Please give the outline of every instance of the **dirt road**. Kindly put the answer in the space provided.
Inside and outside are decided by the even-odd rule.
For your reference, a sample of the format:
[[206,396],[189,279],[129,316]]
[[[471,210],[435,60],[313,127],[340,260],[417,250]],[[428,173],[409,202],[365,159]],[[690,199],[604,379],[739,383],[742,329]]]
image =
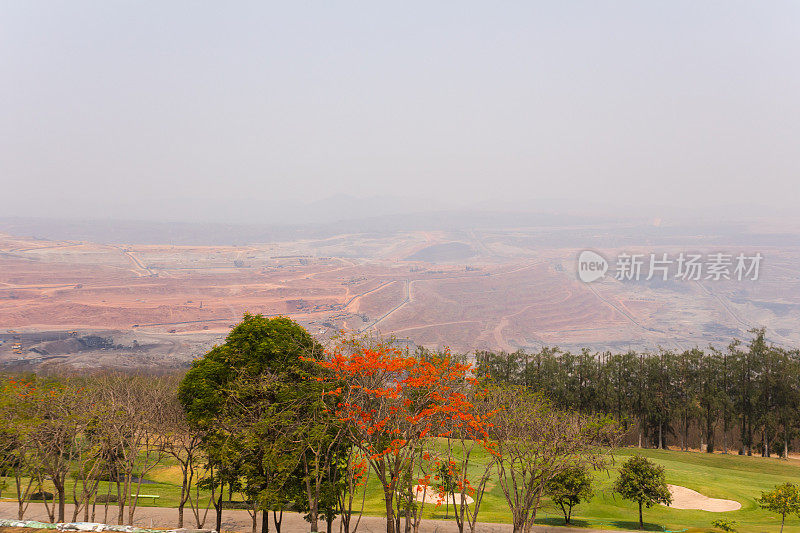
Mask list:
[[[135,515],[135,525],[146,528],[176,528],[177,510],[172,508],[138,506]],[[252,519],[246,510],[226,510],[223,514],[222,531],[251,532]],[[298,513],[284,513],[281,533],[309,532],[309,524]],[[457,533],[456,521],[424,520],[420,528],[421,533]],[[385,518],[364,516],[358,528],[357,533],[382,533],[386,531]],[[618,531],[596,530],[560,527],[535,526],[532,531],[538,533],[621,533]],[[47,513],[42,503],[31,503],[25,515],[25,519],[47,521]],[[481,533],[509,533],[513,530],[510,524],[483,523],[476,529]],[[15,501],[2,501],[0,505],[0,518],[16,519],[17,515],[17,505]],[[187,508],[185,516],[185,527],[191,528],[196,525],[192,520],[192,513]],[[210,510],[204,527],[214,527],[214,512]],[[68,519],[71,519],[72,505],[67,505],[66,514]],[[334,525],[333,532],[339,532],[338,520]],[[102,508],[98,508],[98,520],[102,519]],[[274,524],[270,519],[270,531],[275,531]],[[109,508],[109,517],[113,516],[115,509]],[[325,525],[323,521],[320,525],[324,532]]]

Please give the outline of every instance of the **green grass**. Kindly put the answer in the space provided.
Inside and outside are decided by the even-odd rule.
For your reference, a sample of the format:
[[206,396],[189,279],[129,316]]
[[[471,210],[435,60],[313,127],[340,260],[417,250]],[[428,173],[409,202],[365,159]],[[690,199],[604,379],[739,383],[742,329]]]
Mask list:
[[[739,522],[739,531],[750,532],[779,531],[780,517],[758,508],[755,499],[764,491],[772,489],[775,485],[789,481],[800,484],[800,464],[794,461],[785,461],[781,459],[673,451],[625,449],[617,453],[617,466],[628,456],[638,453],[665,467],[667,482],[692,489],[710,497],[736,500],[743,505],[739,511],[720,513],[703,511],[670,509],[662,506],[656,506],[646,511],[645,521],[673,530],[687,528],[702,531],[711,530],[711,522],[718,518],[728,518]],[[621,527],[632,527],[630,523],[620,525],[619,520],[636,520],[637,508],[631,503],[623,502],[613,496],[610,487],[616,475],[616,468],[612,468],[613,474],[609,477],[602,475],[598,478],[601,492],[589,504],[579,509],[579,513],[594,520],[610,522]],[[797,516],[787,519],[785,531],[800,530],[800,520]]]
[[[674,531],[685,530],[689,533],[712,531],[711,522],[718,518],[728,518],[739,522],[739,531],[745,533],[778,532],[780,524],[780,517],[757,507],[755,500],[762,492],[786,481],[800,483],[800,462],[740,456],[673,451],[644,450],[626,448],[616,451],[614,464],[610,465],[609,470],[595,473],[596,493],[592,501],[577,507],[573,514],[574,525],[580,527],[614,529],[636,529],[638,525],[638,510],[635,504],[622,500],[610,491],[619,465],[630,455],[640,454],[665,467],[668,483],[684,486],[715,498],[733,499],[742,503],[742,509],[734,512],[718,513],[690,510],[680,510],[657,506],[645,510],[644,516],[648,531]],[[180,471],[173,462],[167,462],[146,476],[157,483],[142,485],[142,494],[158,494],[160,498],[155,505],[162,507],[176,507],[180,492]],[[492,479],[484,501],[479,518],[481,522],[510,522],[510,517],[500,486]],[[366,515],[383,515],[382,493],[373,474],[367,487]],[[563,518],[559,509],[546,501],[537,516],[537,524],[563,525]],[[426,517],[441,519],[445,518],[445,508],[427,504]],[[800,531],[800,519],[795,516],[787,519],[785,532]],[[479,462],[487,459],[486,454],[478,454],[474,456]],[[9,486],[3,495],[8,497],[12,479],[7,479]]]
[[[645,510],[644,517],[646,529],[654,531],[671,531],[686,530],[690,532],[716,531],[710,525],[717,518],[728,518],[739,522],[738,530],[744,533],[759,533],[779,530],[781,516],[759,509],[754,500],[764,491],[772,489],[775,485],[789,481],[800,483],[800,462],[728,455],[659,450],[645,450],[626,448],[617,451],[608,471],[595,472],[595,496],[590,503],[579,505],[573,513],[573,526],[609,529],[638,529],[638,506],[613,494],[612,487],[619,466],[629,455],[640,454],[665,467],[667,483],[688,487],[710,497],[736,500],[742,503],[742,510],[717,514],[705,511],[671,509],[660,505]],[[492,481],[482,504],[479,520],[483,522],[509,522],[510,518],[506,501],[498,484]],[[563,515],[557,506],[546,500],[538,513],[536,523],[544,525],[564,525]],[[372,478],[369,487],[366,513],[378,515],[382,514],[381,490]],[[443,520],[445,514],[444,506],[437,508],[426,504],[426,516]],[[800,519],[795,516],[787,519],[785,531],[800,531]],[[478,454],[476,460],[485,461],[486,455]]]

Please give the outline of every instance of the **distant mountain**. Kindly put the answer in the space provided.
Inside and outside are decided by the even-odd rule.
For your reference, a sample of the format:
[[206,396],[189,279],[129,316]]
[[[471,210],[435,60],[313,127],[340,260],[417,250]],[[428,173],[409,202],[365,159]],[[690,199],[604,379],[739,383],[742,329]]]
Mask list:
[[[561,216],[532,213],[509,213],[456,211],[395,213],[364,216],[364,210],[355,207],[360,200],[342,197],[325,215],[326,222],[298,224],[230,224],[199,222],[165,222],[103,219],[95,220],[14,217],[0,219],[0,232],[18,236],[67,241],[88,241],[106,244],[240,245],[245,244],[328,237],[348,233],[392,233],[404,231],[460,231],[478,228],[495,228],[573,226],[609,221],[596,218]],[[307,209],[312,210],[322,207],[310,203]]]
[[[65,241],[87,241],[104,244],[239,245],[307,239],[322,239],[344,234],[368,234],[383,235],[412,231],[444,231],[454,233],[455,239],[474,230],[503,231],[538,228],[548,231],[535,232],[525,237],[530,245],[563,247],[592,245],[617,246],[657,243],[665,244],[685,242],[687,235],[697,242],[713,242],[721,244],[776,246],[800,244],[800,236],[789,227],[753,231],[748,224],[717,221],[690,224],[686,223],[657,224],[645,219],[590,215],[572,215],[543,212],[504,212],[467,209],[391,212],[416,206],[394,204],[396,199],[375,200],[369,208],[360,207],[365,200],[347,196],[330,199],[330,204],[315,202],[302,207],[308,218],[318,218],[324,221],[300,223],[295,216],[287,217],[287,223],[265,224],[232,224],[208,222],[168,222],[103,219],[90,220],[22,217],[0,218],[0,232],[16,236]],[[382,201],[392,203],[393,208],[378,209]],[[366,214],[375,211],[380,213],[370,216]]]

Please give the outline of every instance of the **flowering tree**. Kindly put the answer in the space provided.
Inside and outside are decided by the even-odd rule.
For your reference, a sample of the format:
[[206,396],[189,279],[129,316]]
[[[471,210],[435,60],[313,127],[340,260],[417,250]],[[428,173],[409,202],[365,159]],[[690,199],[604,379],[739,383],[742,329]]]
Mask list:
[[[497,444],[493,441],[475,440],[472,427],[459,418],[455,418],[450,421],[450,434],[446,442],[446,447],[440,468],[445,477],[450,480],[448,494],[441,494],[449,500],[454,508],[454,516],[459,532],[463,533],[467,525],[472,533],[476,531],[478,516],[487,484],[497,461]],[[483,429],[491,431],[494,426],[493,419],[500,412],[486,388],[482,383],[469,391],[469,401],[473,406],[473,415]],[[480,449],[488,451],[488,460],[484,461],[477,460],[474,452]]]
[[[467,390],[478,383],[470,375],[470,366],[453,361],[447,354],[423,358],[412,357],[383,340],[370,343],[351,339],[341,343],[331,354],[330,360],[317,363],[329,370],[319,380],[331,380],[342,385],[329,392],[339,396],[333,413],[345,426],[354,444],[362,450],[383,489],[387,522],[387,533],[396,533],[396,506],[405,472],[415,472],[415,459],[419,441],[426,437],[447,437],[450,433],[447,428],[449,419],[458,419],[473,432],[476,439],[486,442],[488,437],[480,419],[474,415],[474,407],[468,400]],[[419,479],[420,484],[426,483],[426,479]]]

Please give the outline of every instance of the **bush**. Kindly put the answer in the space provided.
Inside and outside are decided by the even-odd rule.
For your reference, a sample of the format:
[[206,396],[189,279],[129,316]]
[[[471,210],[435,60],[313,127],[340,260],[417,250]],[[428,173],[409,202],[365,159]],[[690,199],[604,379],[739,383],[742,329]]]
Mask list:
[[50,492],[42,491],[38,491],[40,492],[35,492],[31,494],[29,499],[33,501],[53,500],[54,494]]
[[712,522],[712,527],[719,529],[726,532],[731,533],[735,532],[738,525],[738,522],[734,520],[724,519],[718,519]]

